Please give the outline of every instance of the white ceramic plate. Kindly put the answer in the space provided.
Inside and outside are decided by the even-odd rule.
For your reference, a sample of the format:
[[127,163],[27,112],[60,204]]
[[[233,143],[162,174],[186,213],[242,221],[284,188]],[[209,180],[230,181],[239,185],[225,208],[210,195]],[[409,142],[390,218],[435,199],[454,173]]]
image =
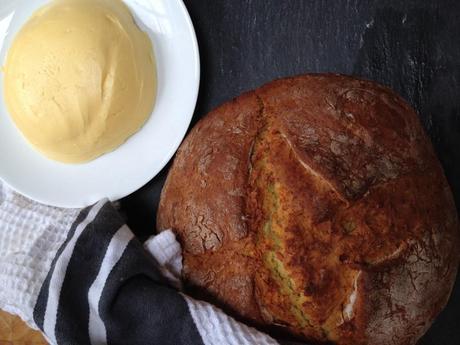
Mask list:
[[[152,116],[143,128],[118,149],[86,164],[80,165],[66,165],[49,160],[36,151],[29,145],[15,126],[6,110],[3,94],[3,76],[0,72],[0,178],[18,192],[44,204],[63,207],[84,207],[104,198],[116,200],[136,191],[154,177],[167,163],[176,151],[186,132],[194,111],[199,87],[200,68],[198,47],[192,23],[182,0],[124,0],[133,12],[140,27],[149,34],[153,42],[157,61],[158,83],[158,92],[155,106]],[[14,36],[35,10],[47,3],[47,0],[0,0],[0,62],[4,64],[6,54]]]

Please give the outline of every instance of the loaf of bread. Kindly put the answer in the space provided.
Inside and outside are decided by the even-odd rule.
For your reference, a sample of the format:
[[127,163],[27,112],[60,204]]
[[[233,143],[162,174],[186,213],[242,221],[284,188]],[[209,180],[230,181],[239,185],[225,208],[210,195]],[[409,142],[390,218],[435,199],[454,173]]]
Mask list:
[[446,304],[454,282],[459,262],[459,225],[453,198],[442,169],[413,109],[390,89],[371,82],[340,75],[306,75],[276,81],[241,96],[217,108],[195,126],[179,150],[163,190],[157,220],[159,229],[173,228],[183,246],[184,278],[188,285],[203,291],[213,301],[241,318],[262,325],[277,325],[302,338],[341,345],[411,345],[416,343]]

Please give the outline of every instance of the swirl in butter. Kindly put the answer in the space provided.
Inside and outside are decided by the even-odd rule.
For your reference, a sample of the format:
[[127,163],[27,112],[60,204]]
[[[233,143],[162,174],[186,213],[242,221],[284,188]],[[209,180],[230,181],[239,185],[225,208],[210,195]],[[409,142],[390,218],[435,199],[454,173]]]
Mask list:
[[37,149],[50,159],[67,163],[80,163],[89,161],[117,148],[142,127],[152,112],[156,93],[156,71],[152,44],[147,34],[137,26],[128,8],[121,0],[56,0],[37,11],[16,36],[8,53],[4,73],[4,93],[7,107],[13,120],[28,141]]

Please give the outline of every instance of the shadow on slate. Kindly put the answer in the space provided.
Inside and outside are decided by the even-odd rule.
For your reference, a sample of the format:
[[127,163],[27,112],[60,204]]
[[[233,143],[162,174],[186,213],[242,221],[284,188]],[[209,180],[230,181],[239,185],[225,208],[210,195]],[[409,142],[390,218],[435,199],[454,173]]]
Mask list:
[[[424,126],[432,141],[453,191],[458,208],[460,202],[460,0],[427,1],[423,0],[291,0],[287,1],[265,0],[184,0],[194,23],[200,47],[202,69],[200,93],[192,125],[213,108],[245,91],[277,78],[311,72],[330,72],[352,74],[376,81],[391,87],[403,96],[417,111]],[[128,218],[128,223],[137,235],[144,238],[155,232],[155,219],[160,193],[169,169],[169,164],[160,174],[142,189],[122,201],[122,210]],[[460,277],[457,283],[447,307],[418,345],[460,345]]]
[[167,174],[172,163],[171,161],[153,180],[139,190],[121,201],[121,208],[120,212],[127,222],[127,224],[141,241],[145,241],[156,232],[156,215],[159,203],[161,191],[167,176]]

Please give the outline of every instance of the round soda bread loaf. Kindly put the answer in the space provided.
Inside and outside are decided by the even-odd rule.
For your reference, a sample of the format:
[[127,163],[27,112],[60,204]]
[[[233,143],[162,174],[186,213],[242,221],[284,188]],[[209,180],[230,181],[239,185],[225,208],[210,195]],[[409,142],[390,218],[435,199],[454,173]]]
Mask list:
[[290,333],[315,341],[344,345],[413,345],[420,338],[446,303],[454,283],[459,261],[459,225],[453,198],[442,169],[413,109],[390,89],[371,82],[340,75],[306,75],[276,81],[241,96],[217,108],[195,126],[179,150],[163,190],[157,220],[159,229],[173,228],[183,247],[184,266],[183,277],[190,286],[201,289],[226,309],[243,318],[262,325],[284,326]]

